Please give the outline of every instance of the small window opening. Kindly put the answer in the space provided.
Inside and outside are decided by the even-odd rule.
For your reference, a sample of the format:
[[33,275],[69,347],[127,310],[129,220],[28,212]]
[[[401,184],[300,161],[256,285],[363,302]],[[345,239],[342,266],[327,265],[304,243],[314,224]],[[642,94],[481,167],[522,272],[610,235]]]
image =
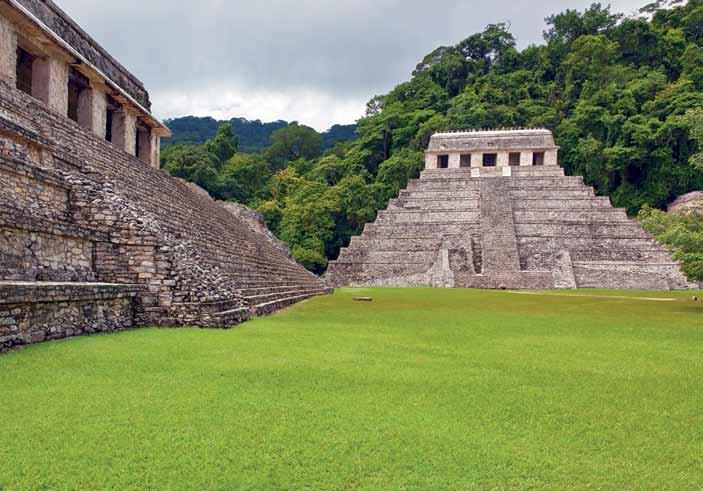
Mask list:
[[460,167],[463,168],[467,168],[471,167],[471,154],[462,154],[460,157]]
[[438,155],[437,160],[437,168],[445,169],[448,168],[449,162],[449,155]]
[[514,153],[509,153],[509,165],[512,166],[519,166],[520,164],[521,154],[518,152],[512,152]]
[[142,130],[138,128],[136,132],[135,143],[135,150],[134,155],[138,157],[140,156],[141,146],[141,141],[140,143],[141,138]]
[[69,72],[68,83],[68,117],[73,121],[78,122],[79,100],[82,92],[89,87],[88,79],[72,67]]
[[116,113],[119,109],[119,105],[113,98],[108,95],[107,98],[106,121],[106,128],[105,137],[106,141],[111,142],[113,141],[113,130],[114,118]]
[[537,152],[533,153],[533,165],[536,166],[540,166],[544,165],[545,156],[545,152]]
[[33,80],[32,76],[33,72],[33,65],[36,57],[18,46],[17,51],[16,80],[16,88],[32,96],[32,86]]
[[497,154],[495,153],[485,153],[487,154],[483,154],[483,166],[486,167],[495,167],[497,163]]

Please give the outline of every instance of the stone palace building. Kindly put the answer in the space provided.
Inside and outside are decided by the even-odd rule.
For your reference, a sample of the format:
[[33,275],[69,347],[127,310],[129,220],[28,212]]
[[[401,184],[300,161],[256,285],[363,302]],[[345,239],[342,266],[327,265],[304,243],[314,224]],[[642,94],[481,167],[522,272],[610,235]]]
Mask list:
[[683,289],[688,287],[687,280],[668,252],[643,230],[636,220],[628,218],[624,210],[614,209],[608,198],[595,196],[593,188],[584,185],[582,177],[566,177],[557,160],[558,149],[548,129],[438,133],[432,137],[426,155],[426,168],[420,179],[412,181],[374,222],[366,226],[362,236],[353,238],[350,245],[329,268],[326,279],[334,286],[421,286],[529,289],[619,288],[628,289]]
[[225,206],[159,169],[159,140],[171,132],[151,114],[149,96],[140,81],[113,58],[50,0],[0,0],[0,258],[0,349],[88,332],[107,331],[145,325],[176,326],[228,326],[329,291],[322,281],[292,260],[286,250],[242,210]]

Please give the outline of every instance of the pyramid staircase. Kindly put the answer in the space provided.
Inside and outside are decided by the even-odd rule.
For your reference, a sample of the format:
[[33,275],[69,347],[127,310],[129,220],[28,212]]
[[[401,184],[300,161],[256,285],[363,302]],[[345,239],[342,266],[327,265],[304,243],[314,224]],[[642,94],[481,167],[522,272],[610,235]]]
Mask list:
[[[331,292],[323,281],[290,258],[264,234],[256,231],[216,201],[115,147],[66,118],[47,109],[42,103],[0,82],[0,227],[0,316],[7,314],[9,327],[0,326],[0,348],[76,334],[144,325],[230,327],[253,316],[266,315],[305,299]],[[76,317],[68,322],[59,322],[57,313],[67,301]],[[42,299],[38,308],[36,298]]]

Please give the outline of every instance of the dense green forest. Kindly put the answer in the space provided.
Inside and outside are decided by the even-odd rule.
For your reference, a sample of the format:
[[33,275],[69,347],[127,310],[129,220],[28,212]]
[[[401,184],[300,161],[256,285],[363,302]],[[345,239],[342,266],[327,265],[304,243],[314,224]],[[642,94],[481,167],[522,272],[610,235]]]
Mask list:
[[[173,133],[173,137],[163,140],[163,148],[181,144],[202,144],[215,136],[219,127],[228,122],[239,139],[239,151],[247,153],[259,152],[269,145],[272,132],[292,124],[282,120],[266,123],[256,120],[252,121],[244,118],[233,118],[228,121],[218,121],[211,117],[202,117],[188,116],[166,120],[165,123]],[[322,134],[323,138],[323,149],[331,148],[335,143],[342,141],[350,141],[357,138],[355,124],[349,125],[335,125]]]
[[642,8],[641,17],[624,17],[597,3],[582,12],[568,10],[547,18],[543,44],[517,50],[516,41],[505,24],[494,24],[451,47],[439,47],[420,61],[410,80],[369,101],[366,116],[358,120],[358,140],[336,144],[324,151],[322,135],[297,123],[273,131],[268,148],[256,153],[245,154],[238,150],[238,136],[231,125],[224,125],[202,146],[173,146],[163,152],[162,165],[174,175],[196,182],[218,199],[236,200],[261,210],[273,232],[289,244],[295,257],[311,270],[321,273],[344,245],[412,178],[417,177],[423,166],[423,152],[432,133],[439,130],[522,126],[545,127],[553,130],[561,149],[560,160],[569,175],[581,175],[601,194],[610,196],[615,206],[626,208],[633,216],[645,205],[660,209],[677,196],[694,189],[703,189],[703,172],[698,168],[702,118],[694,109],[703,106],[703,0],[684,2],[659,1]]

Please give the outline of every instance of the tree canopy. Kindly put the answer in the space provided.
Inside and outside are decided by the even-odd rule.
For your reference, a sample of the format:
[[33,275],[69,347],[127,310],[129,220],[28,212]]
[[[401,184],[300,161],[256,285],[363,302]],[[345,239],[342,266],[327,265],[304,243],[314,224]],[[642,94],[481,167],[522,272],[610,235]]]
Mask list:
[[325,150],[322,136],[312,129],[296,124],[276,129],[267,148],[250,156],[230,152],[237,146],[235,136],[224,128],[203,145],[170,147],[163,154],[163,166],[172,174],[197,182],[218,199],[233,199],[261,210],[273,232],[289,244],[296,258],[314,272],[322,272],[340,251],[409,180],[418,176],[423,166],[422,155],[432,133],[442,130],[526,126],[552,129],[561,148],[560,159],[568,175],[582,175],[587,183],[634,216],[642,209],[663,208],[680,194],[703,188],[703,31],[703,0],[661,0],[645,6],[641,16],[625,17],[596,2],[584,11],[568,10],[546,18],[545,43],[519,50],[507,24],[494,24],[452,46],[439,47],[421,59],[409,80],[368,101],[366,115],[359,120],[354,141],[337,142]]

